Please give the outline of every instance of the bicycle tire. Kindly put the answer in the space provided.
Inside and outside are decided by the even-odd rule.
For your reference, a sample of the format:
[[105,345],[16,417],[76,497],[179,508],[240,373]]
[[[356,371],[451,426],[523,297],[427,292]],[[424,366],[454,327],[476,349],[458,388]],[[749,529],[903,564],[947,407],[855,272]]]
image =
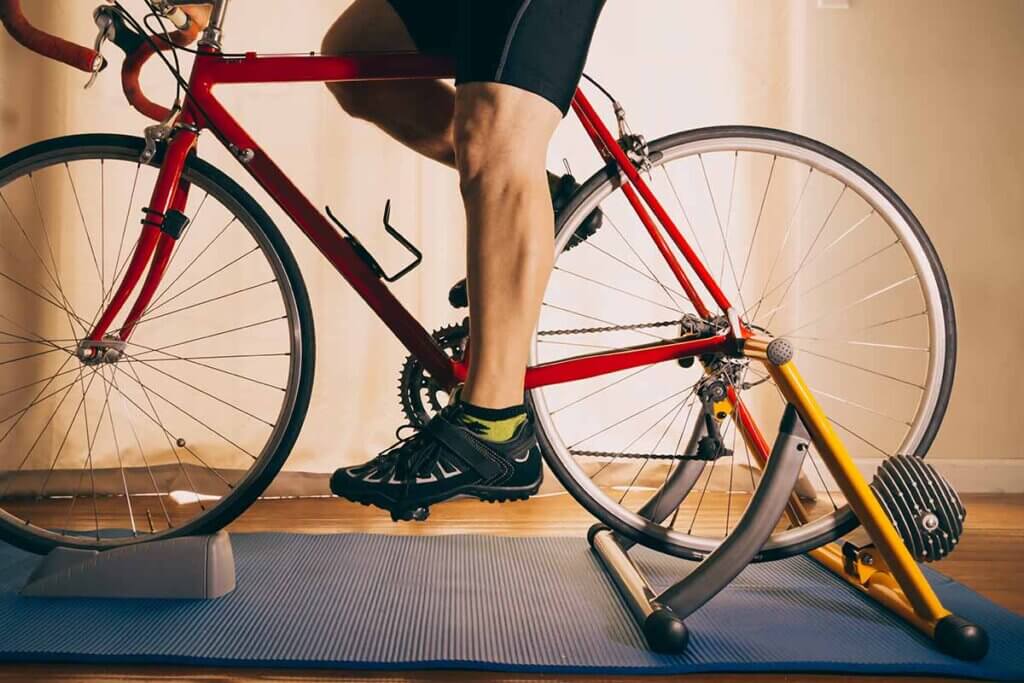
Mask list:
[[[934,441],[946,411],[954,379],[956,363],[956,325],[951,292],[937,252],[917,218],[896,192],[870,170],[847,155],[825,144],[795,133],[771,128],[748,126],[715,126],[671,134],[651,142],[648,150],[655,163],[672,149],[725,138],[748,138],[791,145],[822,156],[840,165],[872,187],[897,211],[911,231],[927,262],[935,281],[942,314],[944,350],[934,404],[909,454],[923,458]],[[559,453],[546,429],[544,419],[538,419],[538,438],[547,464],[569,493],[602,524],[632,541],[672,555],[700,562],[714,547],[704,544],[699,547],[680,539],[678,534],[617,515],[597,499],[586,482],[580,481],[566,458]],[[567,242],[565,233],[570,231],[606,197],[621,187],[626,177],[611,164],[596,173],[586,181],[558,218],[556,260]],[[857,528],[860,523],[848,506],[844,506],[829,526],[811,534],[792,534],[794,541],[779,542],[772,536],[753,561],[770,561],[803,553],[838,539]],[[533,412],[539,411],[533,390],[528,398]]]
[[[99,549],[189,535],[214,533],[230,523],[246,510],[266,488],[277,474],[290,453],[307,414],[314,377],[316,349],[313,316],[305,283],[291,250],[272,219],[253,197],[225,173],[197,156],[194,150],[186,160],[184,176],[230,208],[244,225],[264,238],[287,281],[287,290],[294,299],[301,357],[298,371],[289,375],[294,395],[287,422],[273,451],[265,454],[254,464],[238,487],[203,514],[180,526],[147,536],[109,540],[98,543],[89,537],[57,539],[51,535],[41,535],[0,507],[0,539],[34,553],[45,553],[59,546],[87,549]],[[65,161],[100,158],[139,162],[146,143],[142,138],[118,134],[79,134],[44,140],[14,151],[0,158],[0,188],[32,169]],[[157,153],[147,164],[152,167],[160,167],[167,145],[159,144]]]

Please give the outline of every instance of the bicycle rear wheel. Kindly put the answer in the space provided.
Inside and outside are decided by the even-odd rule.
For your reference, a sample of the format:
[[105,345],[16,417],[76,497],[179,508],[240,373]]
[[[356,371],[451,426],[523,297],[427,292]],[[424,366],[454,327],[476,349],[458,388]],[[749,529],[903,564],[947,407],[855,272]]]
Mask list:
[[[80,135],[39,142],[0,159],[0,430],[0,538],[40,553],[59,545],[97,549],[220,529],[244,510],[268,485],[287,457],[305,417],[312,384],[315,352],[313,324],[307,292],[294,258],[275,225],[250,195],[224,174],[192,154],[182,177],[191,186],[186,214],[191,220],[179,242],[160,288],[116,363],[86,365],[74,352],[119,283],[139,233],[138,218],[154,182],[162,156],[141,164],[142,139],[117,135]],[[116,333],[128,306],[110,329]]]
[[[650,144],[649,184],[747,324],[771,336],[786,337],[795,345],[800,370],[865,472],[895,454],[925,455],[946,410],[954,373],[956,336],[952,300],[939,260],[923,229],[904,202],[878,176],[835,149],[798,135],[771,129],[737,126],[702,129],[669,136]],[[604,524],[642,545],[695,560],[707,555],[733,530],[759,481],[759,464],[727,414],[718,425],[730,455],[703,464],[689,459],[700,437],[698,388],[712,378],[735,390],[771,447],[785,402],[762,366],[720,357],[709,372],[706,362],[683,368],[674,361],[572,383],[538,388],[530,394],[547,463],[572,495]],[[692,324],[694,310],[619,189],[623,178],[607,170],[590,179],[560,218],[555,265],[534,343],[532,364],[678,337]],[[757,559],[766,560],[806,551],[852,531],[858,523],[813,447],[807,458],[799,491],[810,517],[800,526],[782,522]],[[577,226],[596,208],[604,214],[604,226],[575,250],[564,250]],[[674,509],[650,513],[674,487],[690,491]]]

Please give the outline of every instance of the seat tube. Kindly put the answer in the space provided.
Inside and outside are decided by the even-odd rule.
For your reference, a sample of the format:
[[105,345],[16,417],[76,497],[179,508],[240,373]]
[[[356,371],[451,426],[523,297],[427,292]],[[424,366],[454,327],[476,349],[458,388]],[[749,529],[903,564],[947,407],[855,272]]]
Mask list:
[[168,144],[149,204],[143,209],[142,232],[124,276],[115,293],[89,336],[91,341],[101,341],[132,293],[136,288],[147,266],[149,270],[140,293],[121,328],[120,339],[126,339],[151,300],[168,264],[175,239],[162,230],[166,213],[171,208],[183,210],[188,197],[188,185],[180,180],[187,156],[194,146],[197,136],[192,130],[184,129],[177,132]]

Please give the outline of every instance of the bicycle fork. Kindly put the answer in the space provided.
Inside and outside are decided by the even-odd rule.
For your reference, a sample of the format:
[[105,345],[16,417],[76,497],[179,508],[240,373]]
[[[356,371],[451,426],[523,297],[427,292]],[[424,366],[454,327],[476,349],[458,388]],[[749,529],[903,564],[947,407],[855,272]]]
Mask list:
[[[185,162],[195,146],[198,134],[186,127],[179,128],[169,140],[149,203],[143,209],[142,229],[121,281],[108,302],[104,299],[101,303],[102,313],[88,336],[79,342],[78,355],[84,363],[116,362],[123,355],[124,343],[128,340],[152,301],[166,271],[176,244],[188,222],[184,212],[188,201],[190,183],[182,178]],[[142,286],[123,323],[118,329],[112,331],[110,327],[142,280]]]

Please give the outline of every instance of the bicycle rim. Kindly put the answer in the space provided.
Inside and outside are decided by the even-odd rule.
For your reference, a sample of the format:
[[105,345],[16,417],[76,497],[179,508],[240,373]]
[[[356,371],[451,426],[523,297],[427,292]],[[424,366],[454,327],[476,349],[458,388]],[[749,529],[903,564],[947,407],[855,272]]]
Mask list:
[[[874,174],[834,149],[791,133],[754,127],[715,127],[670,136],[651,143],[650,185],[744,319],[794,343],[800,368],[824,404],[842,438],[866,463],[901,452],[923,456],[932,442],[948,401],[955,364],[955,325],[948,287],[931,243],[906,205]],[[731,530],[758,481],[756,464],[727,418],[722,424],[723,442],[736,456],[708,463],[680,508],[660,525],[638,515],[640,504],[655,494],[682,462],[677,458],[693,427],[693,386],[701,364],[686,373],[673,362],[590,380],[579,387],[544,387],[530,393],[548,463],[570,492],[602,522],[639,543],[696,560],[712,551]],[[555,247],[559,255],[533,348],[532,363],[546,362],[600,348],[610,349],[677,336],[679,328],[651,327],[610,331],[611,325],[673,320],[693,310],[650,244],[649,238],[616,189],[623,180],[607,172],[590,179],[563,217]],[[858,524],[816,452],[805,465],[804,488],[813,487],[819,512],[809,523],[789,529],[780,525],[757,559],[772,559],[804,551],[844,535]],[[756,367],[742,368],[746,382],[756,386],[740,392],[742,400],[765,407],[757,422],[771,444],[783,402]],[[607,216],[604,227],[582,247],[562,253],[575,227],[597,207]],[[835,386],[852,385],[851,372],[873,377],[894,396],[845,395]],[[824,334],[829,317],[860,324],[861,336],[836,339]],[[717,532],[695,518],[702,502],[726,495],[727,502],[715,512]],[[865,328],[915,340],[912,344],[863,335]],[[619,436],[616,447],[600,447],[585,438],[604,429],[606,445]],[[902,411],[889,431],[872,422],[893,422],[887,412],[902,401]],[[923,308],[899,312],[918,295]],[[646,433],[631,413],[647,414]],[[894,313],[873,319],[864,317],[867,310]],[[627,396],[616,414],[615,391]],[[895,374],[913,364],[914,377]],[[752,288],[756,272],[766,281]],[[779,255],[788,245],[795,256]],[[616,310],[614,300],[630,302]]]
[[73,346],[95,318],[123,273],[138,234],[138,212],[147,200],[163,151],[148,165],[138,163],[143,141],[126,136],[82,135],[39,143],[0,160],[0,215],[12,229],[4,231],[4,281],[22,295],[20,301],[8,297],[2,320],[8,348],[37,347],[44,353],[22,352],[5,361],[11,372],[0,395],[5,400],[0,435],[10,446],[0,481],[0,532],[33,551],[58,546],[104,548],[219,529],[236,516],[264,489],[285,460],[304,418],[311,388],[314,349],[308,299],[294,260],[270,219],[240,187],[207,163],[191,156],[182,177],[192,185],[186,214],[190,219],[161,285],[117,364],[86,366],[73,354]]

